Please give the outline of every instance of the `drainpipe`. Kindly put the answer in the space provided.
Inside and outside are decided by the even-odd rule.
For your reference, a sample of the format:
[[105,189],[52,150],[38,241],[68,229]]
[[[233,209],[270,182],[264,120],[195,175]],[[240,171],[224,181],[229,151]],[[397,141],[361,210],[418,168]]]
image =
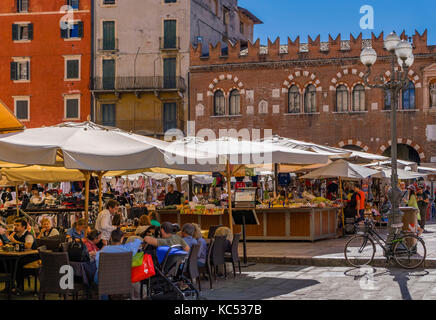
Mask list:
[[[95,26],[94,22],[95,16],[95,0],[92,0],[91,3],[91,55],[90,60],[91,58],[90,71],[90,86],[93,90],[94,88],[94,68],[95,60],[94,62],[95,52],[95,38],[94,40],[95,30],[94,31]],[[90,95],[91,121],[95,122],[96,121],[95,112],[95,105],[94,101],[95,97],[90,91]]]

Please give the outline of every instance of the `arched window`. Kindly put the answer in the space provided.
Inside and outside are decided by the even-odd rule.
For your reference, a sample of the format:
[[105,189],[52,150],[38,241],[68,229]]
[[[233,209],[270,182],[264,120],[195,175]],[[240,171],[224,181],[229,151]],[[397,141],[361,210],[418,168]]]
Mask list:
[[414,83],[410,81],[407,87],[403,88],[402,93],[402,108],[405,109],[415,109],[415,87]]
[[316,90],[315,86],[311,84],[306,88],[304,98],[304,103],[305,113],[312,113],[316,112]]
[[239,91],[235,89],[230,92],[229,103],[229,114],[232,115],[236,115],[240,114],[240,96]]
[[299,90],[297,86],[293,85],[290,89],[288,95],[288,113],[300,113],[300,94]]
[[363,111],[366,109],[365,106],[365,89],[363,85],[359,84],[355,86],[353,90],[353,111]]
[[340,85],[337,87],[336,94],[336,111],[339,112],[349,111],[348,104],[348,90],[346,86],[344,85]]
[[385,89],[384,92],[384,110],[391,110],[392,108],[392,94],[390,90],[389,89]]
[[225,115],[225,101],[223,92],[221,90],[217,90],[214,94],[214,115]]
[[258,106],[259,112],[259,114],[267,114],[268,112],[268,102],[264,100],[263,100],[261,101],[260,101]]

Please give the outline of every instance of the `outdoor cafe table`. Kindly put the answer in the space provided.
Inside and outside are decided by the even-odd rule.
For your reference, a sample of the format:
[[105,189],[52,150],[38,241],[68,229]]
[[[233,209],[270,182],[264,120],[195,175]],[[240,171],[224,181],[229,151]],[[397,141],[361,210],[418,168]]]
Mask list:
[[[38,250],[13,251],[9,252],[9,251],[0,250],[0,260],[2,260],[6,270],[12,270],[12,288],[15,288],[16,273],[17,271],[19,261],[24,257],[31,255],[37,255],[39,254]],[[11,268],[7,269],[7,261],[9,261]]]

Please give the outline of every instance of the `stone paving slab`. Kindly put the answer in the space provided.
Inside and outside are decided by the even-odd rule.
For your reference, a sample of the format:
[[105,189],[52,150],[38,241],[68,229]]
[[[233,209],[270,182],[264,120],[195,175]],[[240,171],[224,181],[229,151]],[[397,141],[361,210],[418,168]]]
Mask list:
[[[346,261],[344,255],[344,249],[346,242],[350,239],[352,235],[347,235],[341,238],[333,239],[321,240],[313,242],[289,241],[285,242],[271,241],[256,242],[250,241],[247,242],[247,256],[248,262],[271,264],[300,265],[311,266],[349,266]],[[425,268],[436,268],[436,223],[432,221],[427,224],[426,229],[429,233],[424,233],[422,236],[425,242],[427,250],[427,256],[424,265]],[[377,267],[386,267],[395,266],[394,260],[388,263],[384,257],[382,248],[376,244],[376,255],[374,260],[371,265]],[[378,228],[377,231],[384,236],[387,232],[386,229]],[[239,248],[239,253],[242,260],[243,255],[242,242]]]

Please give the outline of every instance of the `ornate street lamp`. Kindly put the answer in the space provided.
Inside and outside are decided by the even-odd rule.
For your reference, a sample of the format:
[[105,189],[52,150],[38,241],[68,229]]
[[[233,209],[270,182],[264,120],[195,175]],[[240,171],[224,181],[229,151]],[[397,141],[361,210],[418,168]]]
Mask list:
[[[388,242],[393,239],[396,230],[402,226],[402,214],[399,209],[400,197],[400,190],[398,186],[397,161],[397,136],[396,119],[398,99],[401,89],[407,88],[409,84],[408,73],[409,67],[414,63],[414,57],[412,53],[412,45],[407,41],[401,40],[395,31],[386,36],[384,43],[385,48],[390,52],[391,58],[391,79],[386,83],[383,75],[375,79],[375,84],[369,84],[368,79],[371,74],[371,68],[375,63],[377,59],[377,54],[375,50],[371,48],[366,48],[362,50],[360,57],[362,63],[367,67],[367,71],[363,79],[366,86],[373,88],[378,88],[390,91],[391,100],[391,152],[391,190],[388,195],[392,206],[391,212],[388,217]],[[396,61],[401,68],[396,71],[395,67]]]

